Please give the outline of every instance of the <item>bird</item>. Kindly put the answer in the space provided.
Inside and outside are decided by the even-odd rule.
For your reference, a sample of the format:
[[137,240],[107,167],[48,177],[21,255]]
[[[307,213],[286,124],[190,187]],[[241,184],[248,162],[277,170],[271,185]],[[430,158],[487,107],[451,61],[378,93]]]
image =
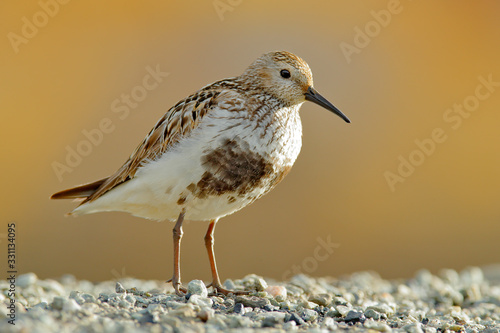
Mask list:
[[212,281],[207,287],[212,287],[215,294],[249,294],[244,290],[228,290],[221,284],[216,263],[214,249],[214,235],[216,223],[223,217],[233,213],[254,202],[275,187],[289,172],[300,152],[302,143],[302,126],[299,114],[300,107],[306,101],[312,102],[332,112],[350,124],[350,119],[320,94],[313,86],[313,76],[309,66],[301,57],[286,51],[273,51],[264,54],[258,58],[238,76],[217,81],[204,87],[175,104],[159,120],[118,171],[106,178],[55,193],[50,199],[75,199],[81,202],[69,215],[76,215],[108,211],[123,211],[142,218],[160,221],[168,220],[176,222],[173,229],[174,259],[173,275],[170,281],[177,295],[185,295],[188,291],[181,283],[180,251],[184,219],[208,221],[208,228],[204,240],[211,267]]

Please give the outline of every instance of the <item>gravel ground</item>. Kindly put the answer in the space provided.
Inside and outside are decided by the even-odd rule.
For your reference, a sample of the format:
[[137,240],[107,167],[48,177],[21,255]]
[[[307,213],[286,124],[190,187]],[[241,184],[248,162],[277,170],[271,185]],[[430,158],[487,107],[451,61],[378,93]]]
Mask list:
[[241,332],[257,330],[267,332],[299,331],[316,332],[336,331],[385,332],[500,332],[500,264],[481,269],[474,267],[458,272],[449,269],[443,270],[436,276],[425,270],[418,271],[413,278],[406,280],[384,280],[374,272],[360,272],[341,278],[314,278],[303,275],[297,275],[287,282],[278,282],[251,274],[240,280],[227,280],[224,284],[227,288],[255,290],[250,296],[209,296],[205,285],[197,279],[188,283],[188,296],[180,297],[172,293],[172,288],[162,281],[147,281],[128,278],[117,281],[93,283],[66,275],[57,280],[40,280],[33,272],[16,277],[16,314],[15,325],[9,324],[8,291],[10,284],[5,280],[0,282],[0,301],[5,304],[0,308],[0,332],[211,332],[224,331]]

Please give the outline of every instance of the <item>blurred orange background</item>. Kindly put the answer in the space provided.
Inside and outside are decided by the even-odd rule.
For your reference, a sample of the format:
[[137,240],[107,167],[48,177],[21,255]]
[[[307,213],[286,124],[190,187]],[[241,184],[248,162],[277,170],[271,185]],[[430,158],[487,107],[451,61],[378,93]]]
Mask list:
[[[3,252],[6,248],[7,223],[16,222],[19,271],[34,271],[40,278],[55,277],[68,273],[89,280],[117,279],[125,275],[148,279],[168,279],[172,274],[172,222],[157,223],[121,213],[103,213],[74,218],[63,217],[76,205],[70,201],[50,201],[48,196],[57,191],[108,176],[118,169],[165,111],[183,97],[216,80],[240,74],[258,56],[272,50],[289,50],[307,60],[314,74],[316,89],[353,120],[350,125],[312,103],[304,104],[301,111],[304,130],[302,152],[291,173],[275,190],[248,208],[221,220],[217,227],[215,247],[221,278],[240,278],[250,273],[283,280],[300,271],[314,276],[337,275],[360,270],[375,270],[385,278],[408,277],[419,269],[461,268],[500,262],[500,127],[500,1],[347,1],[323,2],[223,0],[192,2],[168,1],[122,2],[34,0],[1,3],[0,87],[2,152],[2,201],[0,239]],[[203,241],[207,222],[185,222],[182,255],[183,280],[211,278]],[[153,90],[140,90],[149,68],[167,73]],[[97,128],[107,118],[112,126],[89,146],[86,134]],[[128,114],[113,112],[113,102],[123,106],[122,96],[135,93]],[[86,153],[69,166],[66,160],[69,148]]]

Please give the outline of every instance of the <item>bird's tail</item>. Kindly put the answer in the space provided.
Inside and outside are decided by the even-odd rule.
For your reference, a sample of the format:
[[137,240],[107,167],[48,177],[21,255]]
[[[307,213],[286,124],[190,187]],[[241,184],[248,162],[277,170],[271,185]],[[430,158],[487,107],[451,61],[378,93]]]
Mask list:
[[69,199],[82,198],[86,198],[93,194],[108,178],[106,178],[90,183],[81,185],[68,189],[58,192],[52,195],[50,199]]

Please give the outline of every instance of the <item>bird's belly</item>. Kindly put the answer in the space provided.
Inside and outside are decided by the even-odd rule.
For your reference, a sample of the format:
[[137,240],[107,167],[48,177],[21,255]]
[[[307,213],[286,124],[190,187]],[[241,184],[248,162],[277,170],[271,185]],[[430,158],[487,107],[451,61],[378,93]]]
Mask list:
[[[236,138],[230,139],[226,138],[215,147],[204,148],[199,153],[192,153],[193,159],[186,159],[186,149],[182,154],[178,154],[174,151],[165,155],[159,160],[141,170],[136,180],[149,187],[147,200],[129,197],[128,201],[134,206],[127,205],[127,211],[135,215],[157,219],[175,219],[184,208],[186,219],[197,220],[210,220],[219,218],[237,211],[253,202],[276,186],[291,169],[293,161],[279,159],[277,155],[271,156],[263,152],[257,152],[249,149],[247,142]],[[138,196],[146,190],[137,191]]]

